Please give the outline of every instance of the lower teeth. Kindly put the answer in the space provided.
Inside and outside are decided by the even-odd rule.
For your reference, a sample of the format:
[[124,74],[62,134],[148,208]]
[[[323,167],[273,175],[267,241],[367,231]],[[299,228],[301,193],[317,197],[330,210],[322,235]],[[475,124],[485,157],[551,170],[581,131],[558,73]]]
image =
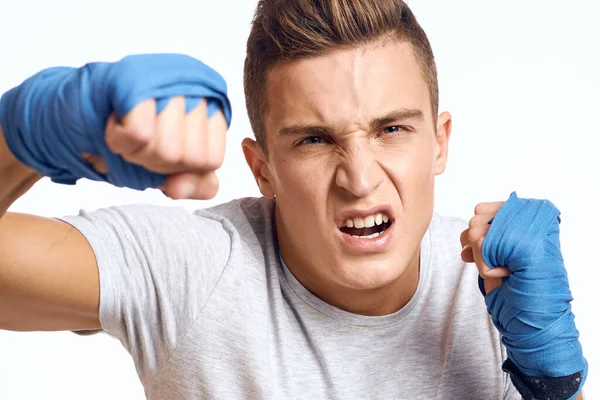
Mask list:
[[352,235],[353,237],[363,239],[369,239],[378,237],[381,233],[382,232],[378,232],[371,234],[372,235],[364,236]]

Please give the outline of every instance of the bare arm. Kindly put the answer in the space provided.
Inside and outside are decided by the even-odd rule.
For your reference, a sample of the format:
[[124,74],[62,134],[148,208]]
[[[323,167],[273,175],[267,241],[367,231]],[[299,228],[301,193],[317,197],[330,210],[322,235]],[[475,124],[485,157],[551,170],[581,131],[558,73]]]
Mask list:
[[17,161],[6,145],[3,133],[0,126],[0,210],[0,329],[20,331],[42,331],[100,329],[98,317],[99,297],[99,280],[95,256],[88,242],[76,229],[61,221],[29,215],[6,212],[12,203],[31,188],[42,176]]

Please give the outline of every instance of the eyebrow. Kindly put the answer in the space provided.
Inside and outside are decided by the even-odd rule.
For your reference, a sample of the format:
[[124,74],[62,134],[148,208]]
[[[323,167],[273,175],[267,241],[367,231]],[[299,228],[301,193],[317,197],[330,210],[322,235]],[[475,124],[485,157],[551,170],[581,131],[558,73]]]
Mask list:
[[[424,114],[422,110],[418,109],[408,109],[405,108],[393,111],[381,117],[373,119],[370,123],[370,129],[374,131],[388,125],[411,119],[419,121],[424,121]],[[279,132],[279,137],[290,136],[322,136],[329,137],[333,136],[333,131],[329,126],[315,125],[305,125],[299,124],[282,128]]]
[[403,121],[410,120],[415,120],[419,122],[424,122],[424,114],[422,110],[418,109],[400,109],[389,113],[382,117],[374,119],[370,124],[371,130],[375,131],[376,130],[391,124],[396,123]]

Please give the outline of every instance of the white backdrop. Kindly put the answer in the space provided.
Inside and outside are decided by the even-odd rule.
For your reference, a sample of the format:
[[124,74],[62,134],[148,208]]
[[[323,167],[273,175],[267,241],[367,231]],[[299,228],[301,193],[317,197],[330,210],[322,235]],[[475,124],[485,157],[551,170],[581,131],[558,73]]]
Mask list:
[[[506,0],[498,3],[475,0],[413,0],[409,2],[430,37],[437,59],[440,77],[441,109],[454,113],[454,125],[448,170],[438,181],[436,202],[437,212],[469,218],[477,202],[503,200],[514,190],[522,197],[549,198],[563,211],[561,239],[574,297],[573,307],[590,371],[586,392],[591,399],[600,398],[598,329],[593,322],[599,303],[596,297],[600,217],[597,212],[600,190],[598,157],[600,128],[598,121],[600,81],[598,2],[591,0]],[[241,138],[252,135],[245,113],[242,84],[242,72],[246,40],[256,0],[87,1],[63,0],[0,0],[0,92],[4,92],[41,68],[58,65],[78,66],[90,61],[112,61],[135,52],[179,52],[193,55],[217,69],[228,80],[234,113],[225,165],[220,171],[221,189],[216,199],[205,202],[181,202],[186,208],[201,208],[237,197],[259,195],[241,152]],[[117,341],[103,335],[82,338],[70,333],[22,333],[0,332],[0,399],[144,399],[143,392],[129,356]],[[46,216],[59,216],[116,204],[143,203],[171,204],[159,191],[136,192],[83,181],[74,187],[55,185],[44,179],[10,209]]]

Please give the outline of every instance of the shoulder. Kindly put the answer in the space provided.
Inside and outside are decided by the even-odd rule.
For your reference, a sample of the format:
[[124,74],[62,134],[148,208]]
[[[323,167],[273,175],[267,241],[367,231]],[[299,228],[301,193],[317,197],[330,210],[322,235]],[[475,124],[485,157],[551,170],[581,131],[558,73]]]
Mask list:
[[271,218],[275,200],[266,198],[240,198],[209,207],[197,209],[191,211],[179,205],[132,204],[113,206],[91,211],[87,210],[81,210],[78,215],[64,216],[58,219],[76,223],[100,225],[131,226],[139,229],[161,227],[161,228],[176,227],[183,230],[188,229],[196,230],[200,227],[214,228],[218,225],[226,225],[233,229],[251,225],[264,225],[271,222]]
[[94,210],[82,210],[76,215],[64,216],[60,219],[74,226],[84,233],[87,238],[98,236],[104,240],[109,237],[118,237],[136,242],[159,241],[168,240],[173,238],[207,236],[202,233],[211,232],[211,237],[215,238],[223,235],[222,222],[207,215],[202,216],[190,211],[179,205],[167,205],[145,204],[144,203],[113,206]]
[[273,240],[274,224],[275,202],[275,198],[255,197],[246,197],[237,199],[208,208],[194,211],[194,215],[200,218],[216,221],[221,224],[231,235],[240,236],[240,240],[245,241],[245,239],[253,238],[257,239],[261,242]]
[[208,218],[220,220],[226,220],[235,225],[242,225],[246,224],[257,225],[262,225],[270,222],[273,214],[275,202],[274,198],[256,197],[246,197],[233,200],[203,209],[199,209],[194,212],[195,215]]

